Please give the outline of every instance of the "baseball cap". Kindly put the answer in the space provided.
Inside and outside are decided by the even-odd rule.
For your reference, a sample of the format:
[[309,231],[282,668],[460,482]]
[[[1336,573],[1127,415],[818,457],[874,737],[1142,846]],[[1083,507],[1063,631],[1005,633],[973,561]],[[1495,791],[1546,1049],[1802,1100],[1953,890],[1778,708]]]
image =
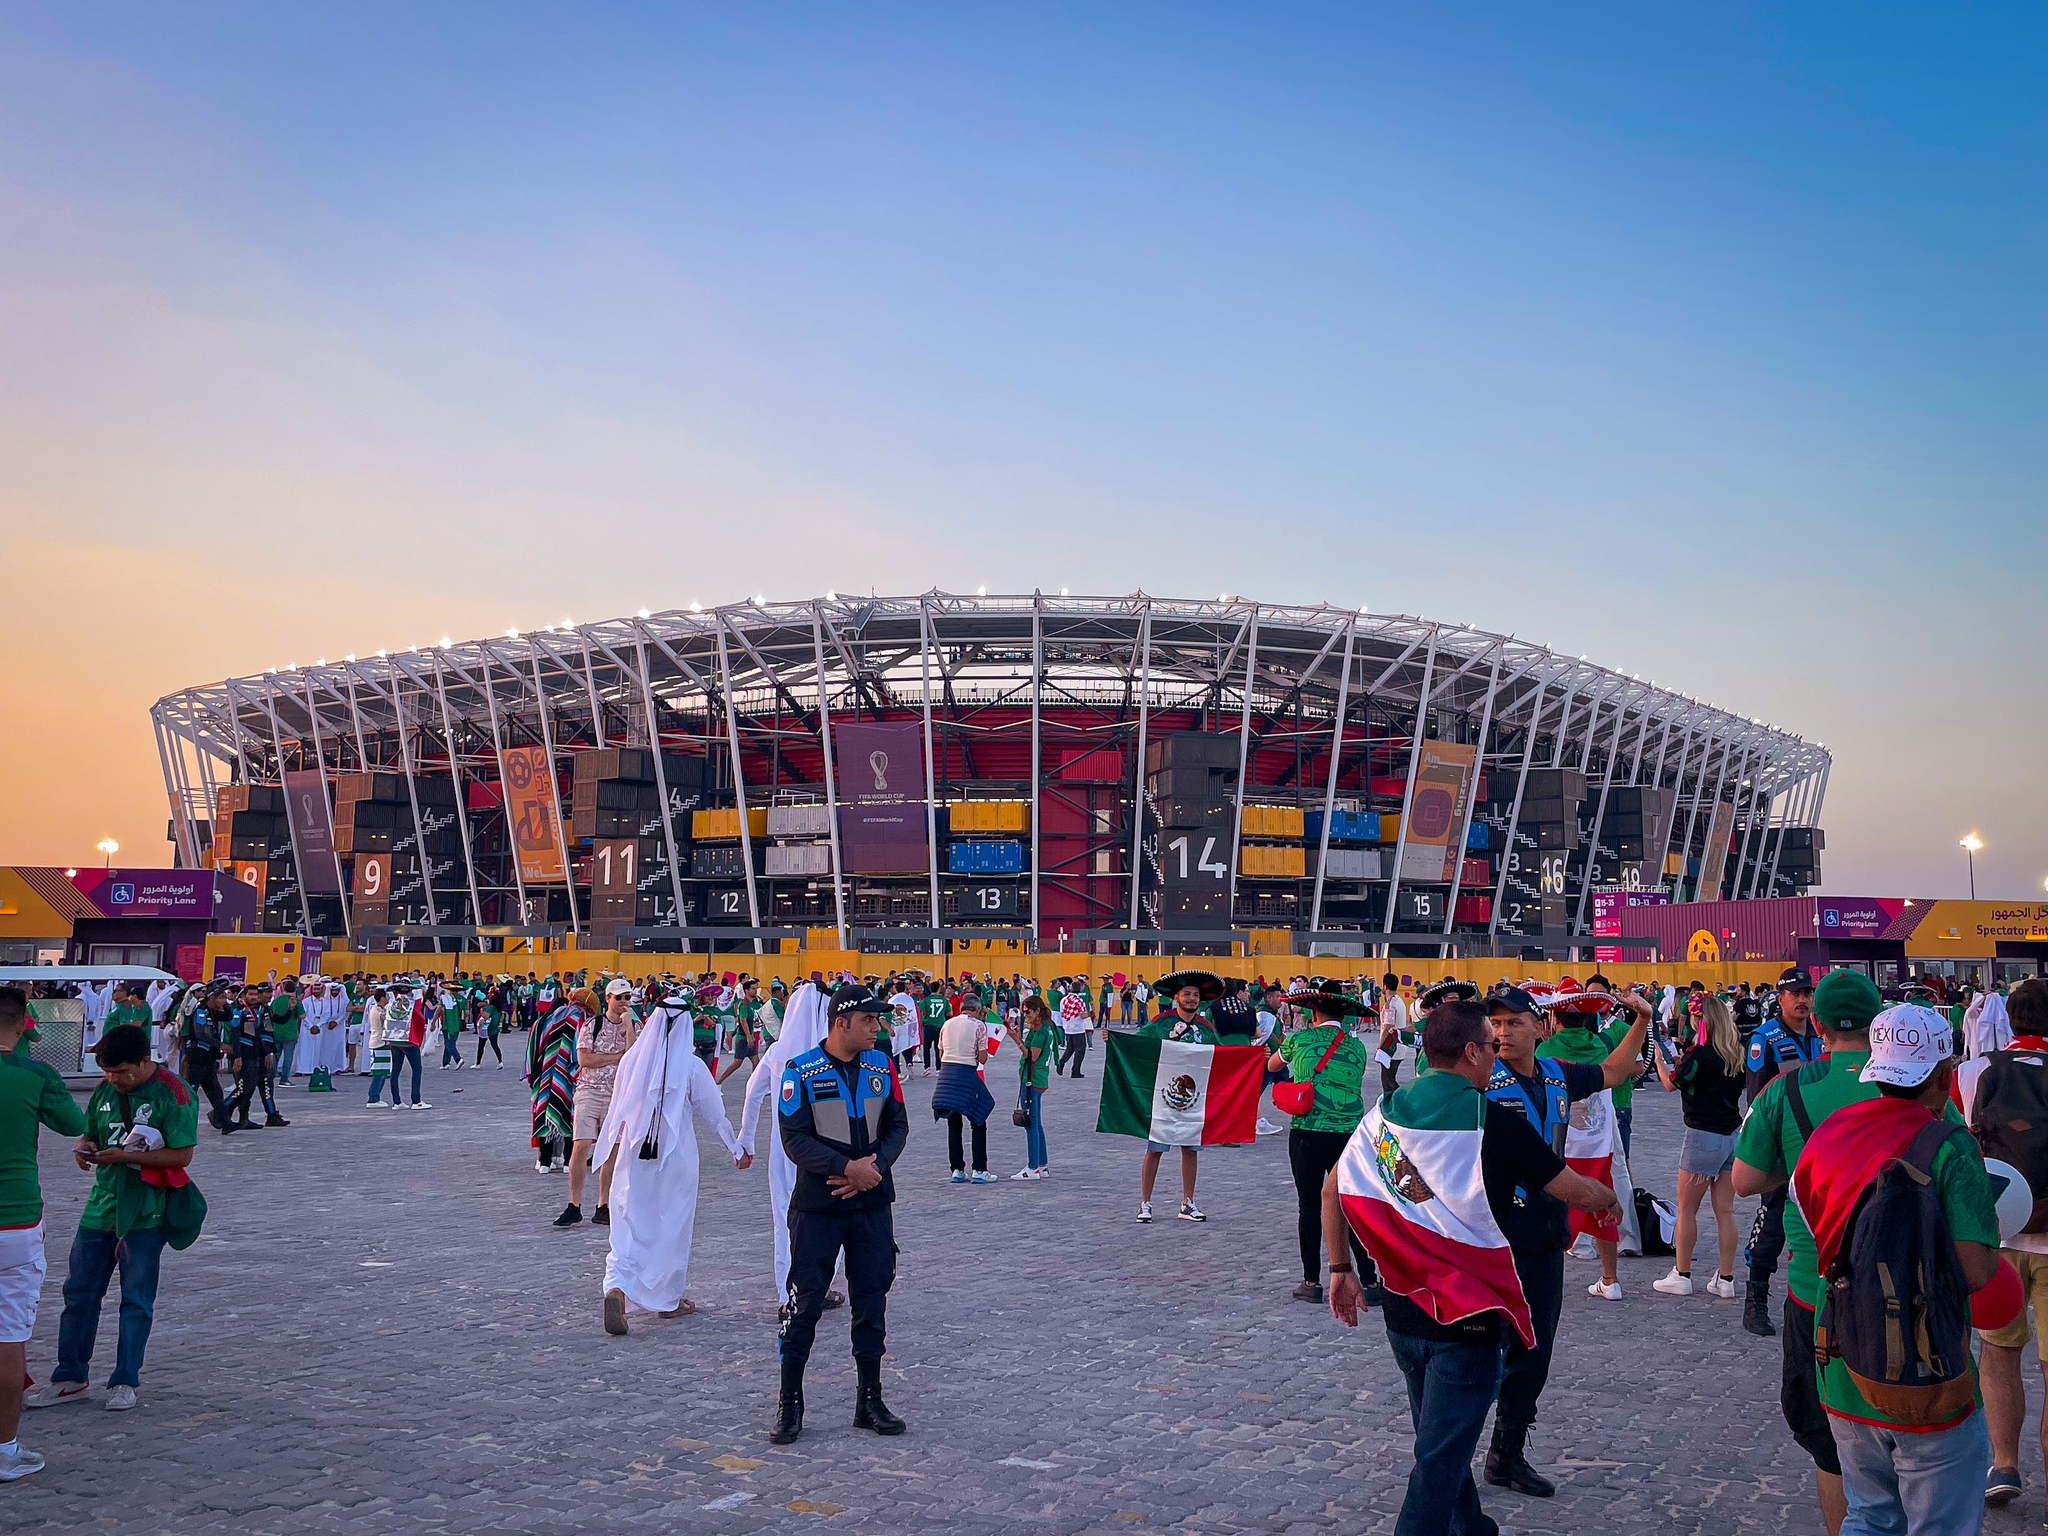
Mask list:
[[1858,970],[1840,969],[1829,972],[1814,989],[1814,1013],[1824,1026],[1840,1031],[1867,1029],[1886,1004],[1869,976]]
[[634,989],[632,983],[626,979],[621,977],[614,979],[606,986],[605,993],[607,997],[622,995],[630,996]]
[[1953,1031],[1945,1018],[1932,1009],[1912,1004],[1900,1004],[1886,1009],[1871,1020],[1871,1058],[1859,1075],[1859,1081],[1917,1088],[1953,1052]]
[[1487,997],[1486,1002],[1489,1009],[1497,1007],[1515,1014],[1538,1015],[1542,1010],[1537,1000],[1521,987],[1509,986],[1496,990]]
[[873,991],[861,984],[848,982],[833,990],[829,1007],[829,1017],[834,1020],[855,1013],[883,1013],[883,1004]]
[[1810,973],[1803,967],[1795,966],[1785,971],[1778,979],[1774,986],[1781,991],[1816,991],[1815,983]]

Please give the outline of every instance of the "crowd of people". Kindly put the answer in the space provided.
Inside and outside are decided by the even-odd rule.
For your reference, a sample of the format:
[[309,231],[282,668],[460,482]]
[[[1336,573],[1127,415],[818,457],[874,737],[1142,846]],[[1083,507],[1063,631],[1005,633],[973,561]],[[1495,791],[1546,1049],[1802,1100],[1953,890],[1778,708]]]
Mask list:
[[[1471,1463],[1490,1414],[1483,1481],[1538,1499],[1556,1491],[1528,1454],[1557,1339],[1569,1253],[1599,1266],[1588,1295],[1617,1301],[1623,1252],[1672,1254],[1656,1294],[1743,1299],[1742,1326],[1781,1341],[1780,1399],[1789,1434],[1815,1462],[1819,1508],[1831,1533],[1976,1531],[1986,1509],[2017,1497],[2029,1306],[2048,1296],[2048,1236],[2034,1235],[2034,1193],[2048,1186],[2048,984],[1950,998],[1923,984],[1885,998],[1862,972],[1791,969],[1771,988],[1443,979],[1224,978],[1196,969],[1161,978],[895,973],[764,982],[747,974],[439,973],[107,988],[94,1001],[90,1051],[104,1079],[82,1113],[58,1075],[27,1056],[33,1025],[20,990],[0,993],[0,1479],[41,1466],[13,1434],[21,1411],[83,1400],[101,1301],[118,1273],[123,1321],[105,1406],[135,1406],[163,1248],[194,1236],[204,1208],[189,1180],[201,1096],[217,1133],[289,1126],[277,1094],[360,1073],[369,1104],[422,1111],[423,1051],[439,1037],[442,1072],[505,1066],[501,1034],[523,1030],[536,1171],[567,1174],[557,1228],[582,1225],[590,1172],[598,1173],[592,1223],[610,1228],[601,1313],[606,1331],[625,1334],[631,1310],[684,1316],[703,1127],[747,1169],[772,1105],[769,1195],[784,1378],[771,1439],[801,1434],[803,1368],[820,1313],[851,1301],[858,1424],[900,1434],[878,1384],[895,1247],[888,1226],[908,1078],[935,1077],[930,1110],[947,1128],[950,1181],[990,1184],[988,1126],[1012,1069],[1024,1183],[1052,1176],[1044,1100],[1116,1034],[1167,1051],[1239,1051],[1258,1088],[1255,1135],[1287,1134],[1301,1278],[1291,1295],[1353,1323],[1378,1309],[1410,1393],[1417,1457],[1397,1532],[1487,1533]],[[78,1138],[77,1163],[96,1180],[70,1252],[56,1368],[13,1404],[44,1267],[36,1126]],[[1631,1176],[1635,1091],[1660,1088],[1681,1103],[1675,1200],[1663,1201]],[[1152,1123],[1138,1164],[1136,1221],[1149,1224],[1160,1165],[1178,1155],[1181,1219],[1196,1224],[1200,1137]],[[1695,1287],[1702,1206],[1714,1213],[1714,1272]],[[1484,1250],[1511,1260],[1476,1302],[1468,1291]],[[1447,1273],[1438,1216],[1477,1246]],[[717,1086],[749,1070],[736,1129]],[[1865,1270],[1913,1276],[1873,1302]],[[1735,1220],[1736,1197],[1762,1197],[1746,1241]],[[1789,1287],[1774,1322],[1769,1280],[1783,1259]]]

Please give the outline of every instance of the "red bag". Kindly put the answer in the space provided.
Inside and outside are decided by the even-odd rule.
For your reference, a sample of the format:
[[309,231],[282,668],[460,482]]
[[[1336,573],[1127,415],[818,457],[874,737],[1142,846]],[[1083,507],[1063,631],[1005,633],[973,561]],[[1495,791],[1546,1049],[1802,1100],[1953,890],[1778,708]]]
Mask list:
[[1276,1109],[1291,1116],[1302,1116],[1312,1112],[1315,1102],[1314,1079],[1328,1064],[1345,1039],[1344,1029],[1339,1025],[1337,1035],[1314,1069],[1308,1082],[1285,1082],[1273,1084],[1272,1095]]

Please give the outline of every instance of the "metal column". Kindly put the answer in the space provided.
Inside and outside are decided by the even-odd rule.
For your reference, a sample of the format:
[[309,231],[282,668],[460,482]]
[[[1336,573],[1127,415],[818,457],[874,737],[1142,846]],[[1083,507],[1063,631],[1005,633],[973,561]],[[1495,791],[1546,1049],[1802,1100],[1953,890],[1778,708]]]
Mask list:
[[1259,608],[1254,604],[1249,623],[1245,679],[1240,726],[1240,745],[1229,878],[1229,926],[1235,926],[1236,917],[1235,899],[1239,874],[1244,804],[1248,788],[1248,755],[1258,638]]
[[[1581,895],[1573,917],[1571,932],[1576,935],[1585,932],[1585,915],[1594,883],[1593,877],[1594,861],[1599,858],[1598,841],[1604,821],[1604,813],[1620,756],[1620,747],[1627,710],[1626,696],[1617,705],[1617,714],[1607,754],[1607,761],[1587,848],[1587,855],[1581,878]],[[1642,726],[1638,736],[1647,729],[1647,710],[1642,714]]]
[[577,948],[581,949],[580,923],[573,863],[569,855],[559,802],[559,787],[556,775],[553,739],[540,664],[540,648],[529,642],[529,650],[536,693],[540,730],[548,778],[546,802],[563,871],[572,934]]
[[653,758],[658,793],[662,801],[662,824],[671,880],[673,909],[677,926],[686,924],[686,913],[680,881],[679,854],[675,839],[672,808],[667,784],[663,750],[647,661],[644,621],[634,620],[636,672],[647,717],[649,744]]
[[[821,612],[814,605],[813,618],[815,670],[827,795],[835,918],[838,946],[843,952],[848,946],[845,892],[836,787],[836,773],[823,645]],[[935,912],[932,925],[940,926]]]
[[1420,691],[1418,696],[1410,739],[1410,759],[1402,803],[1401,824],[1388,890],[1386,911],[1381,932],[1386,936],[1390,953],[1405,850],[1411,828],[1413,795],[1419,768],[1421,746],[1426,734],[1427,716],[1440,628],[1432,625]]
[[[292,849],[294,869],[299,879],[303,928],[302,932],[308,940],[314,935],[310,913],[310,901],[305,887],[304,860],[297,843],[294,818],[290,816],[287,802],[287,836]],[[282,747],[281,732],[272,695],[266,692],[262,702],[269,721],[275,753],[280,795],[284,795],[284,755]],[[260,924],[262,916],[260,909],[257,917]]]
[[[1454,857],[1452,886],[1447,901],[1442,932],[1448,941],[1452,934],[1457,903],[1461,892],[1464,863],[1469,851],[1469,835],[1476,812],[1478,781],[1486,772],[1485,761],[1491,723],[1499,686],[1503,649],[1497,641],[1488,689],[1483,707],[1474,766],[1473,781],[1468,790],[1466,812],[1458,833]],[[1448,942],[1439,957],[1448,958]]]
[[[939,849],[936,833],[936,776],[934,763],[931,691],[931,665],[932,629],[928,602],[920,599],[920,636],[926,788],[930,921],[935,930],[945,925],[940,903],[938,867]],[[932,955],[942,956],[942,939],[935,934],[932,940]]]
[[[737,712],[733,700],[727,636],[727,618],[721,609],[717,616],[717,642],[723,710],[726,719],[728,743],[737,806],[742,854],[751,926],[758,928],[761,924],[757,889],[751,853],[751,838],[737,723]],[[755,954],[764,954],[761,938],[753,939]]]
[[[1309,930],[1312,934],[1321,930],[1321,905],[1325,883],[1325,871],[1342,750],[1344,729],[1355,649],[1356,617],[1354,613],[1348,616],[1338,695],[1332,730],[1331,761],[1326,780],[1324,812],[1319,841],[1318,859],[1313,888]],[[1240,793],[1240,815],[1243,799]]]
[[[509,803],[505,799],[507,779],[505,767],[503,730],[495,698],[492,670],[495,654],[486,644],[480,644],[479,649],[483,657],[482,684],[492,729],[493,748],[500,771],[500,809],[506,824],[507,844],[515,887],[520,905],[520,921],[522,925],[534,924],[534,916],[524,882],[519,849],[512,833]],[[528,952],[533,953],[532,941],[528,939]]]
[[[1540,678],[1532,703],[1522,764],[1507,824],[1505,849],[1495,890],[1493,911],[1489,919],[1488,936],[1490,942],[1497,934],[1505,899],[1505,889],[1510,873],[1519,870],[1519,854],[1515,842],[1528,774],[1532,766],[1538,732],[1544,709],[1543,696],[1550,678]],[[1569,688],[1561,697],[1569,700]]]
[[1030,894],[1031,907],[1030,932],[1035,942],[1041,936],[1041,852],[1040,823],[1042,764],[1042,684],[1044,667],[1043,652],[1043,597],[1036,590],[1033,595],[1030,751],[1031,784],[1030,789],[1031,847]]
[[[1133,821],[1129,871],[1131,884],[1129,927],[1134,933],[1140,925],[1141,864],[1144,799],[1145,759],[1149,718],[1150,635],[1152,607],[1148,598],[1141,618],[1139,646],[1140,654],[1139,708],[1132,798]],[[1129,941],[1129,955],[1137,955],[1137,939]]]
[[[394,723],[415,831],[416,852],[420,863],[430,922],[437,925],[443,920],[433,882],[432,859],[425,847],[425,832],[417,798],[413,761],[409,747],[401,697],[402,687],[397,674],[398,670],[387,662],[387,680],[390,685]],[[442,953],[441,939],[438,935],[433,938],[434,954]],[[536,686],[539,686],[538,661],[536,656]],[[563,854],[566,873],[568,861],[565,845]],[[573,876],[571,876],[571,898],[573,911]],[[550,782],[552,787],[552,761],[550,757]]]
[[[337,898],[340,908],[345,938],[353,948],[352,923],[348,890],[335,837],[331,804],[327,802],[328,776],[324,758],[324,741],[319,725],[317,707],[310,677],[306,678],[306,708],[315,746],[315,762],[320,776],[323,805],[329,819],[328,838],[337,884]],[[301,868],[300,877],[303,891],[305,876]]]
[[476,851],[467,818],[466,804],[467,794],[460,764],[460,756],[447,699],[441,659],[437,650],[434,659],[434,677],[435,693],[442,721],[456,808],[458,828],[464,849],[465,876],[468,892],[471,898],[470,923],[481,926],[484,921],[479,891],[476,882]]

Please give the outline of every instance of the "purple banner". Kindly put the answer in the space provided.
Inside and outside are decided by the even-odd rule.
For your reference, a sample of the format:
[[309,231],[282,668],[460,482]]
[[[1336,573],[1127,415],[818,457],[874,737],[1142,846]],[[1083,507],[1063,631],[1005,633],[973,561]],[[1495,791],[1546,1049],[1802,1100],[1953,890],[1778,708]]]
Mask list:
[[74,885],[106,918],[188,919],[213,920],[217,913],[219,881],[213,871],[83,869],[73,879]]
[[283,776],[286,805],[303,889],[310,894],[340,894],[339,872],[334,852],[332,819],[323,773],[317,769],[286,772]]
[[847,874],[923,874],[930,868],[922,728],[917,723],[861,724],[845,725],[834,730],[843,864]]

